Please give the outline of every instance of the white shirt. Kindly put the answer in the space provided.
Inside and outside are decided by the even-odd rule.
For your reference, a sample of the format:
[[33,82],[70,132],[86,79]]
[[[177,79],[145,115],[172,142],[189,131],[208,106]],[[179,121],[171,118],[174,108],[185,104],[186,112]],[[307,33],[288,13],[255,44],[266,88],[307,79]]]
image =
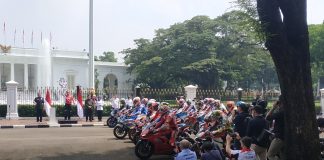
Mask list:
[[96,104],[97,110],[103,110],[103,107],[104,103],[102,99],[98,101],[96,101]]
[[256,160],[256,156],[255,151],[251,150],[252,151],[247,151],[243,152],[240,150],[231,150],[231,154],[234,155],[238,154],[238,160]]
[[119,100],[119,98],[114,98],[116,99],[112,99],[111,104],[112,104],[112,108],[116,109],[120,109]]
[[133,106],[133,102],[132,99],[128,99],[126,103],[128,106]]

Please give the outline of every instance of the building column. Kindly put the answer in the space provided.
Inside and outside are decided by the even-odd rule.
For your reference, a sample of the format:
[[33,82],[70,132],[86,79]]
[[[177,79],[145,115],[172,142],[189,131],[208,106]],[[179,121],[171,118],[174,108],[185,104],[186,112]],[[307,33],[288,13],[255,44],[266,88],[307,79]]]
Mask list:
[[14,63],[11,63],[11,70],[10,74],[11,76],[11,80],[14,81],[14,73],[15,75],[14,68]]
[[29,78],[28,73],[28,64],[24,64],[24,86],[25,90],[28,90],[28,83],[29,85],[28,76]]

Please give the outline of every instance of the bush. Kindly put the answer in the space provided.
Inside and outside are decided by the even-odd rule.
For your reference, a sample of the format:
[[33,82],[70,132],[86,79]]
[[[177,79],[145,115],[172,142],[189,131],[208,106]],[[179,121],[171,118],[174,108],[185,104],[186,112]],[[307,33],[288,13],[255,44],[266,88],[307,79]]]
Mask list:
[[[21,117],[34,117],[36,116],[35,109],[35,105],[18,105],[18,115]],[[55,105],[51,106],[56,108],[56,117],[64,117],[64,105]],[[5,117],[7,112],[7,106],[5,105],[0,105],[0,117]],[[111,107],[112,106],[104,106],[103,115],[104,116],[108,116],[110,115]],[[77,108],[74,104],[72,107],[72,116],[77,116]],[[46,116],[45,110],[43,113],[43,116]],[[96,116],[96,111],[95,114]]]

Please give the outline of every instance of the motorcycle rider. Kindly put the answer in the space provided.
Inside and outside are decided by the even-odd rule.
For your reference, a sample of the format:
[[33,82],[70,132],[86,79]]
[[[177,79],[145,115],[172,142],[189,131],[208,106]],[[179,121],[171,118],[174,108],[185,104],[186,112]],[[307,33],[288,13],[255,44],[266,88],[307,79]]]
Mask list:
[[136,119],[138,115],[142,114],[142,108],[141,104],[140,97],[135,97],[133,100],[133,104],[134,108],[133,112],[130,114],[130,118],[132,119]]
[[165,102],[162,102],[159,108],[159,111],[161,115],[157,123],[154,128],[153,132],[161,132],[161,135],[163,135],[167,136],[171,134],[169,141],[171,146],[175,146],[175,139],[178,131],[178,127],[176,123],[176,119],[174,114],[169,112],[169,104]]

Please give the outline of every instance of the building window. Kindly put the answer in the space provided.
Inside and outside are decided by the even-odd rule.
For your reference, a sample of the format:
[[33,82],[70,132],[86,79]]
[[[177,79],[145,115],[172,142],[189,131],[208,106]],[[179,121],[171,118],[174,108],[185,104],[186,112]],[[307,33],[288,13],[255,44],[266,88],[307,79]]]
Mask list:
[[73,89],[75,86],[75,75],[67,75],[67,85],[68,89]]

